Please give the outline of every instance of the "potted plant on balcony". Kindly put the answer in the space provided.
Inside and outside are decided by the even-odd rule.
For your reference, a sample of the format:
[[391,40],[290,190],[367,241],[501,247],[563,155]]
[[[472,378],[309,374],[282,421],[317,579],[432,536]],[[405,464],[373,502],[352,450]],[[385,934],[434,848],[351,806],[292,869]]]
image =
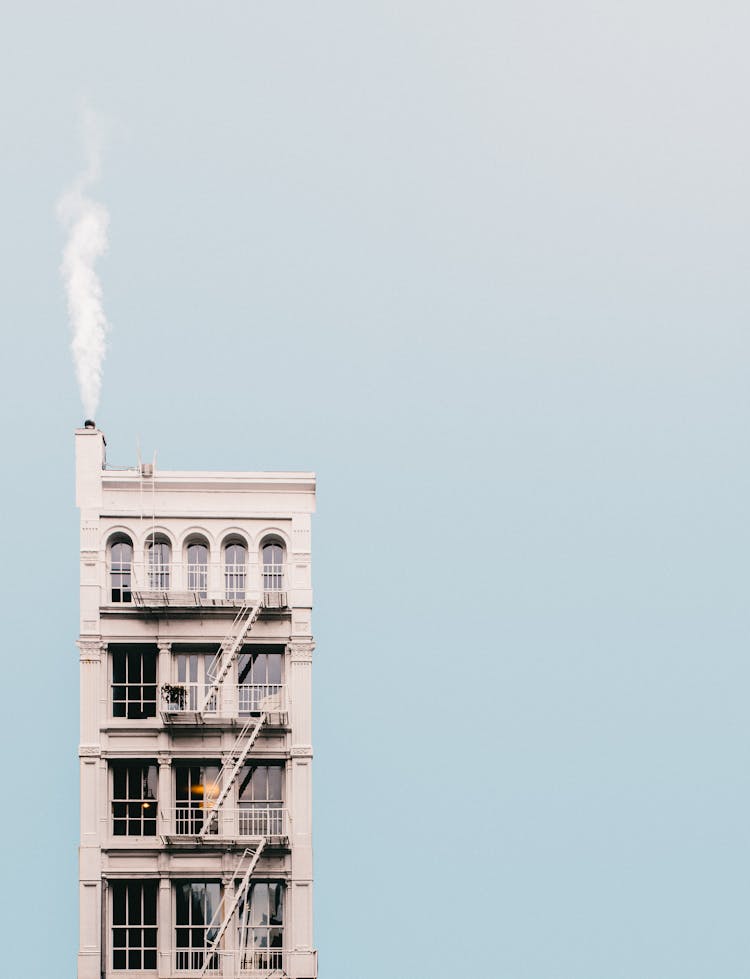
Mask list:
[[165,683],[161,688],[162,695],[167,711],[181,711],[185,710],[187,699],[187,691],[185,686]]

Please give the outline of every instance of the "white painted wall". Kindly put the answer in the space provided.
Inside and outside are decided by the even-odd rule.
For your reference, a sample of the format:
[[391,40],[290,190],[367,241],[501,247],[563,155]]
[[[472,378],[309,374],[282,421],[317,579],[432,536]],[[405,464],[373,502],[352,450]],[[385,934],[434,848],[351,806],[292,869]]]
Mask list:
[[[259,617],[246,642],[274,643],[285,647],[284,672],[289,698],[288,725],[261,731],[251,756],[285,761],[285,804],[291,815],[289,850],[262,856],[256,877],[285,880],[287,887],[284,926],[287,974],[306,979],[317,975],[313,936],[312,866],[311,673],[312,668],[310,526],[315,504],[315,477],[309,473],[249,473],[158,472],[144,477],[139,471],[106,471],[104,436],[98,429],[76,431],[76,498],[81,520],[80,636],[81,708],[80,945],[78,979],[100,979],[103,961],[107,977],[139,974],[112,971],[109,944],[111,937],[106,880],[145,877],[158,879],[159,949],[158,970],[140,975],[175,977],[170,952],[174,944],[172,879],[224,879],[228,896],[240,851],[223,852],[216,848],[169,849],[159,837],[113,836],[111,760],[118,759],[153,759],[159,766],[158,832],[167,828],[175,792],[174,760],[215,760],[232,745],[237,731],[219,723],[177,732],[160,717],[137,720],[112,717],[110,645],[118,643],[149,643],[158,649],[157,685],[176,680],[173,647],[182,643],[219,643],[227,633],[234,612],[196,607],[190,614],[181,609],[165,615],[110,601],[108,543],[114,533],[126,533],[133,542],[135,573],[144,568],[146,541],[155,528],[172,543],[172,591],[186,590],[187,584],[181,565],[190,536],[201,533],[209,542],[209,593],[222,592],[222,542],[231,535],[247,542],[249,590],[260,590],[259,554],[263,539],[270,535],[285,542],[288,610]],[[227,932],[226,947],[234,948],[235,928]],[[234,975],[234,963],[227,958],[227,975]]]

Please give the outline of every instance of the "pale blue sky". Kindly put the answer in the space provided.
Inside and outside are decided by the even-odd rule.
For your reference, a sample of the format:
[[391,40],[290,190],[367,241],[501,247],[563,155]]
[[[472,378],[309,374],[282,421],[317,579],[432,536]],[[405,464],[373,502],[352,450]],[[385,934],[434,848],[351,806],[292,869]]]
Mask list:
[[3,974],[33,979],[73,977],[76,946],[77,734],[77,517],[73,507],[73,430],[81,420],[58,270],[62,240],[53,204],[83,164],[76,112],[85,99],[110,121],[100,196],[111,211],[111,252],[100,267],[112,332],[99,417],[114,462],[132,463],[137,440],[167,468],[316,469],[320,510],[315,522],[316,920],[321,979],[456,979],[746,979],[749,973],[747,496],[748,350],[748,9],[745,3],[458,1],[68,3],[7,4],[0,39],[0,156],[3,378],[6,798]]

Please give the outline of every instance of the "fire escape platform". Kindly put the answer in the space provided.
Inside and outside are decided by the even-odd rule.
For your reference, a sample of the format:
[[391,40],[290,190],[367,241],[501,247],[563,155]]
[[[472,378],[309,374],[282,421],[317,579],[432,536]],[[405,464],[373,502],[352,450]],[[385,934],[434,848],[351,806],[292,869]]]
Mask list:
[[161,838],[166,845],[176,850],[187,850],[193,852],[198,848],[203,851],[210,849],[215,850],[229,851],[248,846],[255,846],[263,842],[265,849],[288,850],[290,846],[288,835],[258,836],[230,836],[202,835],[196,834],[190,835],[164,834]]
[[[204,729],[215,729],[242,728],[252,714],[245,714],[237,716],[224,716],[196,711],[162,711],[160,713],[163,723],[171,728],[178,729],[191,730],[197,727]],[[284,711],[268,712],[266,716],[265,727],[286,730],[289,726],[288,712]]]

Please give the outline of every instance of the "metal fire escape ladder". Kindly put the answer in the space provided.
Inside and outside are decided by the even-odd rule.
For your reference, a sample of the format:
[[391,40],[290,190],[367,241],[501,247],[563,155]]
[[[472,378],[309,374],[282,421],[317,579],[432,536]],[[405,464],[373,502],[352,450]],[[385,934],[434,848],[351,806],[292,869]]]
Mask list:
[[[257,865],[265,845],[265,840],[260,840],[254,850],[245,849],[238,865],[236,873],[240,874],[243,861],[248,860],[248,865],[244,871],[240,885],[236,887],[234,897],[228,910],[222,921],[215,939],[206,949],[204,956],[203,965],[198,976],[204,976],[220,946],[221,941],[229,926],[241,901],[246,894],[250,879]],[[208,926],[207,931],[216,926],[214,919]]]
[[240,732],[231,750],[223,763],[218,776],[218,781],[221,786],[220,791],[211,809],[207,814],[199,836],[206,836],[213,822],[216,818],[219,809],[225,801],[267,717],[266,712],[248,719]]
[[201,714],[206,711],[212,699],[216,697],[220,686],[227,676],[238,653],[242,646],[247,635],[258,616],[262,606],[260,601],[253,605],[243,605],[235,617],[229,634],[221,643],[218,651],[207,670],[207,677],[209,684],[206,689],[205,697],[200,709]]

